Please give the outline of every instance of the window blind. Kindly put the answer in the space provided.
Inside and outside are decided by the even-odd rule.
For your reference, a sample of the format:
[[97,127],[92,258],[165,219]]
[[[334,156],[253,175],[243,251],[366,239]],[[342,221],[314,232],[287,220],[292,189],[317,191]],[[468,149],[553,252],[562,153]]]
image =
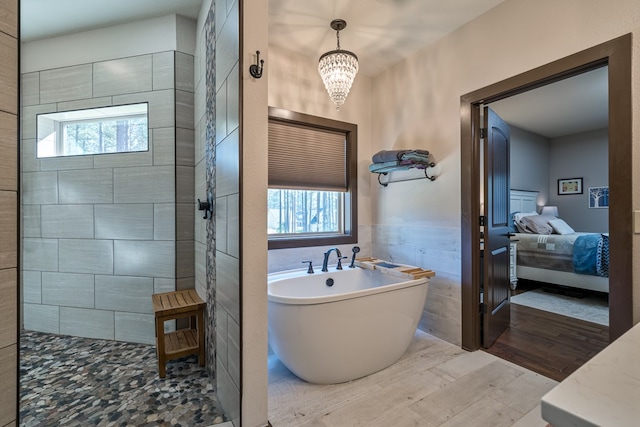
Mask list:
[[270,120],[268,130],[268,169],[268,184],[270,188],[297,189],[346,192],[348,188],[347,169],[347,144],[345,132],[335,131],[272,120]]

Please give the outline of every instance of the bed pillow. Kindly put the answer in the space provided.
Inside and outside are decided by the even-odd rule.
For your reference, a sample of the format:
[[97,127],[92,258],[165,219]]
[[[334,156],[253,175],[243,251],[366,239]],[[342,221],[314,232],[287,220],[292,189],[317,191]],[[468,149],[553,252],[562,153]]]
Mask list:
[[569,234],[574,234],[575,230],[571,227],[563,220],[559,218],[554,218],[556,219],[549,220],[548,222],[551,227],[556,234],[564,235]]
[[514,223],[517,231],[515,232],[520,233],[529,233],[531,232],[527,231],[526,226],[521,223],[517,222]]
[[539,214],[535,211],[530,211],[532,212],[515,212],[514,215],[514,220],[516,223],[520,222],[522,218],[529,216],[534,216]]
[[531,231],[527,231],[526,227],[522,222],[523,218],[530,216],[538,216],[538,213],[534,211],[530,212],[516,212],[513,214],[514,220],[514,224],[517,230],[517,232],[524,233],[531,233]]
[[556,219],[556,217],[548,215],[533,215],[522,218],[521,223],[524,227],[525,233],[529,233],[547,235],[552,234],[553,229],[549,223],[550,220]]

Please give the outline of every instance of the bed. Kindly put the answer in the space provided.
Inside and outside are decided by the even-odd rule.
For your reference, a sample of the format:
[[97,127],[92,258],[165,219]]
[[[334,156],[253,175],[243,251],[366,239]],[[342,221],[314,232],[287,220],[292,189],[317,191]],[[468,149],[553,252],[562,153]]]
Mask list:
[[[554,217],[546,219],[541,215],[530,215],[525,218],[523,214],[536,212],[538,191],[510,190],[510,208],[512,221],[518,223],[517,231],[512,239],[517,241],[517,261],[516,274],[518,278],[532,280],[565,286],[608,293],[609,288],[608,271],[608,233],[594,233],[572,232],[563,228],[562,220],[556,222]],[[557,234],[556,229],[549,225],[550,220],[554,225],[558,222],[558,231],[569,234]],[[547,226],[552,229],[550,235]]]

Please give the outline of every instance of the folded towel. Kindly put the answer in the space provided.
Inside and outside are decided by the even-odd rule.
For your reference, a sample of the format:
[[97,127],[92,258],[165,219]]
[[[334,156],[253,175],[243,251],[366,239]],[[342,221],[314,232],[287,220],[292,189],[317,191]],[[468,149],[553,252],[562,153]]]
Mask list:
[[422,150],[416,149],[414,150],[383,150],[375,154],[372,158],[372,163],[382,163],[391,161],[402,160],[417,160],[427,162],[429,153],[427,150]]
[[399,166],[400,166],[400,161],[395,161],[379,162],[370,164],[369,167],[370,172],[376,172],[377,170],[389,168],[395,168]]
[[414,161],[428,163],[429,161],[429,152],[425,150],[412,150],[401,155],[401,160],[412,160]]
[[369,167],[370,172],[375,173],[383,173],[392,171],[397,170],[405,170],[411,168],[426,169],[428,166],[428,164],[422,162],[418,162],[411,160],[404,160],[400,161],[394,161],[384,162],[372,163]]

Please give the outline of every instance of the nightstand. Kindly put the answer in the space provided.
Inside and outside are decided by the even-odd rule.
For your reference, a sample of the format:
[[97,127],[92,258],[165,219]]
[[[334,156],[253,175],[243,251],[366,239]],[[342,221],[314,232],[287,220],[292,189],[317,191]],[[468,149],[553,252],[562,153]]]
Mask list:
[[517,261],[516,263],[517,257],[517,240],[510,240],[510,254],[509,258],[510,262],[510,270],[509,268],[510,276],[509,274],[510,280],[510,286],[512,290],[516,289],[518,280],[517,275]]

